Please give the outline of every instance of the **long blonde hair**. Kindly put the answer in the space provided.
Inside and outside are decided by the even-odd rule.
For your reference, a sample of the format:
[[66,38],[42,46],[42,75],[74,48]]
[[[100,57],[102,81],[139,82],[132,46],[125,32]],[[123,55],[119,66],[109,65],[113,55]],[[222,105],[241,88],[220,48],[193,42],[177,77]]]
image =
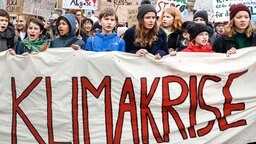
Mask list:
[[[234,21],[234,17],[228,24],[225,29],[225,34],[229,37],[234,37],[237,33],[235,29],[236,25],[235,27]],[[250,21],[249,24],[245,30],[244,34],[247,36],[248,39],[253,33],[253,29],[254,31],[253,26],[253,25]]]
[[181,30],[181,27],[184,21],[181,13],[176,7],[170,6],[172,7],[166,7],[163,11],[160,17],[159,18],[158,24],[159,23],[162,28],[163,26],[163,17],[164,13],[168,13],[173,16],[174,20],[173,18],[173,24],[171,26],[172,31]]
[[135,28],[135,40],[134,44],[137,46],[145,48],[147,47],[151,47],[154,41],[157,41],[158,38],[157,33],[158,35],[159,26],[157,25],[157,21],[155,21],[154,27],[148,31],[145,29],[144,24],[144,17],[140,19],[139,18],[138,23]]

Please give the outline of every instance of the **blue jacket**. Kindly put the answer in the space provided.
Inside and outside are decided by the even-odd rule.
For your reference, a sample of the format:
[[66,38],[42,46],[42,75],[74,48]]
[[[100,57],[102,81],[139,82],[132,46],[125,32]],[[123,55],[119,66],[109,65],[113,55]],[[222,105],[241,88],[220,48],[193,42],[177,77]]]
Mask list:
[[125,50],[125,43],[123,39],[118,36],[115,32],[111,34],[107,35],[103,35],[102,33],[98,33],[98,32],[93,36],[88,38],[86,44],[85,49],[91,51],[99,52],[108,51],[120,51],[124,52]]
[[[151,47],[144,48],[142,49],[148,49],[147,50],[148,52],[154,55],[158,54],[158,53],[162,56],[166,55],[168,54],[167,43],[166,41],[167,37],[164,31],[160,28],[158,32],[158,37],[157,41],[154,42]],[[126,52],[132,53],[136,53],[139,49],[141,49],[143,48],[141,47],[137,46],[134,44],[135,40],[135,26],[134,26],[125,31],[124,38],[126,46]]]
[[[66,14],[63,16],[61,16],[57,19],[56,24],[58,26],[59,26],[60,20],[64,19],[67,23],[68,22],[69,27],[69,31],[71,31],[66,35],[58,37],[60,38],[55,39],[52,41],[51,42],[50,47],[55,48],[62,47],[70,47],[70,45],[68,46],[66,45],[69,44],[72,40],[74,41],[73,44],[77,44],[78,45],[82,48],[83,48],[85,44],[84,41],[76,38],[76,19],[75,15],[71,14]],[[59,33],[59,31],[57,28],[57,32]]]

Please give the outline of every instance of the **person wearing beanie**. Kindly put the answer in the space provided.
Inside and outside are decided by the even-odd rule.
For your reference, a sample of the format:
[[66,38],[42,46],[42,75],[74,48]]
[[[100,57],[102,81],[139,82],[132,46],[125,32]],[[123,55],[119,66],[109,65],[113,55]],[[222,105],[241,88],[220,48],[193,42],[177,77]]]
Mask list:
[[0,9],[0,52],[1,52],[14,47],[15,30],[14,26],[13,25],[9,23],[10,17],[7,11],[3,10],[5,9]]
[[251,22],[251,14],[247,6],[243,4],[235,4],[230,7],[230,21],[227,26],[225,30],[225,33],[218,38],[215,42],[213,46],[213,50],[216,52],[221,53],[227,53],[228,56],[237,52],[237,49],[240,49],[252,46],[256,46],[256,32],[253,28],[253,24]]
[[196,23],[200,23],[206,25],[209,29],[210,30],[209,37],[210,37],[209,41],[212,46],[214,42],[215,41],[211,41],[211,40],[215,39],[211,37],[214,37],[214,29],[212,24],[210,22],[209,24],[208,15],[207,11],[203,10],[199,10],[194,14],[193,19],[193,21]]
[[74,14],[66,14],[63,16],[58,17],[57,22],[56,20],[57,31],[59,35],[59,38],[55,39],[51,41],[50,48],[55,48],[68,47],[72,47],[73,49],[77,49],[84,48],[85,43],[84,41],[77,38],[76,37],[76,24],[77,26],[76,18]]
[[157,15],[156,10],[154,6],[150,4],[142,4],[138,9],[137,19],[138,21],[137,25],[132,27],[127,30],[126,31],[123,38],[124,38],[126,47],[126,52],[133,53],[134,53],[139,56],[143,56],[147,54],[148,53],[155,55],[155,59],[161,59],[163,56],[168,54],[167,45],[166,41],[167,37],[164,31],[160,28],[159,27],[156,20]]
[[208,27],[206,25],[202,24],[200,24],[194,23],[188,30],[189,35],[190,33],[190,38],[191,42],[189,44],[186,48],[181,51],[186,52],[213,52],[212,49],[212,48],[208,41],[209,39],[209,35],[210,31]]
[[167,36],[167,45],[170,52],[171,50],[169,49],[175,50],[173,51],[178,51],[178,47],[180,47],[179,42],[181,40],[182,36],[181,29],[183,22],[183,18],[181,12],[175,7],[166,7],[163,11],[162,15],[160,16],[159,21],[161,27],[165,32]]
[[208,25],[208,15],[207,11],[203,10],[200,10],[196,12],[193,16],[193,21],[196,23],[201,23],[206,25],[207,23]]

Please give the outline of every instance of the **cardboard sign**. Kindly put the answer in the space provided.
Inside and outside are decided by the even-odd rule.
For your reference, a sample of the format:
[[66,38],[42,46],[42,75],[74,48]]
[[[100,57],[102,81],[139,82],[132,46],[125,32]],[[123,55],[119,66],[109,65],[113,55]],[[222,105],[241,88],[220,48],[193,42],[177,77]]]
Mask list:
[[11,14],[18,14],[22,13],[23,9],[23,1],[25,0],[7,0],[6,7],[6,11]]
[[51,15],[51,14],[54,10],[56,2],[56,0],[24,0],[23,13],[25,14],[41,16],[45,18],[45,19],[49,19]]

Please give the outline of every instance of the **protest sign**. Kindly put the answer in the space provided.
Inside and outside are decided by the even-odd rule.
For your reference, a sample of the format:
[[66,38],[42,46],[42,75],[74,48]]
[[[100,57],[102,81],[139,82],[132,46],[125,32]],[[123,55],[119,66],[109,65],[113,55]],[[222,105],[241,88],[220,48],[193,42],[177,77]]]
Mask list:
[[178,8],[178,10],[179,8],[182,13],[183,11],[184,10],[186,6],[187,0],[158,0],[156,6],[157,16],[160,16],[165,7],[169,6],[173,6]]
[[137,20],[138,6],[136,6],[133,8],[128,9],[128,27],[130,27],[137,24],[138,20]]
[[28,144],[39,143],[101,143],[168,143],[172,144],[183,143],[211,144],[222,143],[245,143],[256,141],[255,133],[256,117],[256,47],[238,50],[236,54],[226,58],[226,54],[210,53],[190,53],[181,52],[175,57],[167,56],[155,61],[153,54],[140,57],[133,54],[118,52],[103,52],[97,53],[80,50],[76,51],[71,48],[50,49],[37,55],[21,56],[11,56],[6,51],[0,53],[0,73],[1,77],[0,82],[0,143],[24,143]]
[[22,13],[23,7],[23,1],[25,0],[7,0],[6,7],[7,12],[11,14],[18,14]]
[[76,9],[91,10],[97,10],[98,0],[63,0],[62,3],[62,5],[63,3],[62,8],[71,9]]
[[245,4],[249,9],[250,10],[252,15],[252,19],[253,23],[256,23],[256,1],[254,0],[242,0],[244,1],[238,0],[213,0],[214,4],[213,2],[214,18],[214,20],[217,22],[225,21],[229,21],[229,9],[232,4],[236,4],[241,3]]
[[54,10],[56,2],[56,0],[24,0],[23,11],[24,14],[26,14],[40,16],[44,17],[45,19],[49,19],[51,15],[51,14]]

